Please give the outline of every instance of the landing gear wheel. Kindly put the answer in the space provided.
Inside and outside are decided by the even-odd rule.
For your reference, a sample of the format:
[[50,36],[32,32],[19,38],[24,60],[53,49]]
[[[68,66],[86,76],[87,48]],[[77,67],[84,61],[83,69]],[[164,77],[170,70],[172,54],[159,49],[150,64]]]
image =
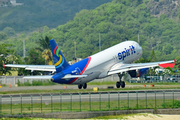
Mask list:
[[116,87],[119,88],[120,88],[120,82],[116,82]]
[[125,82],[123,81],[121,81],[121,87],[124,88],[125,86]]
[[83,88],[86,89],[87,88],[87,84],[85,84],[87,83],[83,84]]
[[78,86],[79,89],[82,89],[82,85],[80,83]]
[[121,81],[121,79],[123,75],[123,74],[118,73],[120,74],[118,74],[119,78],[119,82],[116,83],[116,87],[119,88],[120,88],[120,85],[123,89],[125,86],[125,85],[124,81]]

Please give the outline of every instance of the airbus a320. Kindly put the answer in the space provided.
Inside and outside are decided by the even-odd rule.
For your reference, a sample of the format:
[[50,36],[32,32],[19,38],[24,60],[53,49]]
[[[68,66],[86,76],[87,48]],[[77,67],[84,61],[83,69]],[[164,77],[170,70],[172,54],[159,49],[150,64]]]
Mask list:
[[22,65],[8,64],[4,66],[8,67],[12,67],[25,68],[26,70],[30,70],[49,71],[55,72],[55,74],[53,75],[37,76],[27,76],[23,78],[26,79],[51,79],[51,81],[56,83],[63,84],[74,84],[78,85],[79,90],[80,89],[84,88],[85,90],[87,87],[87,83],[95,79],[100,79],[114,74],[118,74],[119,78],[119,81],[117,81],[116,86],[118,88],[122,87],[123,89],[125,86],[125,82],[121,79],[123,75],[124,72],[132,77],[141,76],[147,73],[148,68],[151,67],[159,66],[163,64],[172,63],[174,62],[174,60],[158,62],[144,63],[137,63],[139,64],[132,63],[141,57],[142,53],[142,48],[137,42],[133,41],[126,41],[118,44],[102,51],[86,58],[82,60],[71,65],[69,65],[58,46],[53,38],[52,40],[50,40],[51,49],[53,56],[54,65]]

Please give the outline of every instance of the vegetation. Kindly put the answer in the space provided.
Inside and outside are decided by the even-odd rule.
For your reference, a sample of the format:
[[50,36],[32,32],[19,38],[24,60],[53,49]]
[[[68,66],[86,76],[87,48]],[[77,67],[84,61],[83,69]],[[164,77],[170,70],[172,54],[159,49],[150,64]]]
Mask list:
[[[76,112],[85,111],[100,111],[119,110],[128,110],[147,109],[153,109],[172,108],[180,108],[180,101],[171,99],[165,99],[167,100],[161,99],[156,99],[156,100],[152,98],[147,100],[129,100],[103,101],[102,102],[100,98],[98,101],[93,101],[83,102],[85,101],[77,102],[65,102],[63,99],[63,102],[43,101],[41,101],[41,96],[38,103],[31,102],[30,100],[30,103],[14,104],[2,104],[1,109],[1,111],[3,115],[10,114],[15,114],[13,115],[22,114],[41,113],[49,113],[53,112],[70,111]],[[61,100],[60,98],[59,101]]]
[[[50,88],[52,89],[42,90],[31,90],[15,91],[0,91],[0,94],[22,94],[22,93],[26,94],[26,93],[30,94],[37,93],[41,94],[48,93],[50,94],[55,93],[80,93],[95,92],[91,89],[81,90],[77,89],[63,89],[57,90]],[[180,89],[180,87],[178,86],[156,86],[155,84],[155,87],[149,87],[151,86],[143,87],[143,84],[142,87],[138,86],[131,87],[127,87],[122,89],[113,88],[115,89],[99,89],[98,92],[111,92],[115,91],[115,92],[120,91],[124,92],[122,91],[133,90],[161,90],[166,89],[164,90],[171,89]],[[68,88],[68,86],[66,87]]]
[[[71,1],[63,0],[45,0],[41,1],[33,0],[30,1],[26,0],[17,0],[17,3],[24,3],[24,5],[20,6],[13,6],[9,5],[9,7],[0,7],[0,31],[7,27],[11,27],[15,31],[19,33],[19,32],[36,30],[36,29],[44,26],[49,26],[47,27],[53,28],[61,24],[65,24],[67,21],[72,20],[76,13],[83,9],[93,9],[104,3],[110,2],[113,0],[85,0],[87,1],[81,0],[75,0]],[[39,31],[41,31],[40,28]]]
[[21,83],[20,83],[19,79],[17,85],[20,86],[43,86],[52,85],[56,85],[57,83],[52,82],[48,80],[44,81],[45,80],[39,81],[35,81],[29,82],[29,80],[25,81],[27,82]]
[[40,40],[39,38],[39,41],[36,42],[39,44],[40,48],[38,46],[37,50],[38,49],[42,52],[42,56],[45,60],[46,61],[46,65],[52,65],[52,54],[49,41],[53,38],[52,37],[48,37],[46,35],[44,39],[42,36]]
[[11,49],[7,49],[12,45],[10,44],[0,44],[0,75],[6,75],[7,73],[10,74],[12,73],[10,71],[12,70],[9,68],[5,69],[4,63],[5,64],[11,63],[11,64],[16,61],[17,61],[16,56],[10,55],[12,56],[8,56],[9,54],[13,54],[14,51]]
[[[126,81],[125,80],[126,85],[145,85],[143,84],[148,85],[152,85],[150,84],[157,85],[163,85],[161,86],[166,85],[180,85],[180,83],[178,82],[160,82],[146,83],[130,83]],[[95,81],[87,83],[89,85],[115,85],[115,81],[109,81],[97,82],[93,82]]]
[[[175,59],[180,59],[179,55],[180,51],[179,42],[180,41],[179,30],[180,25],[179,23],[180,9],[177,10],[177,15],[171,18],[164,14],[157,16],[151,14],[148,0],[113,0],[112,2],[106,3],[98,7],[93,10],[88,10],[84,9],[77,13],[74,18],[66,23],[67,24],[57,26],[56,28],[50,29],[46,26],[42,27],[38,30],[29,35],[22,34],[16,37],[9,37],[9,33],[13,34],[13,30],[8,27],[8,30],[12,32],[8,32],[7,31],[7,28],[1,32],[3,37],[3,39],[0,39],[0,43],[11,43],[14,45],[12,47],[15,51],[15,55],[23,56],[23,44],[22,40],[25,40],[26,54],[28,57],[25,58],[25,64],[48,64],[49,59],[42,59],[42,51],[36,51],[35,48],[40,47],[37,43],[40,39],[50,36],[54,38],[58,44],[64,55],[69,62],[74,56],[74,40],[77,44],[77,57],[81,58],[85,58],[99,51],[99,32],[101,35],[101,39],[102,49],[105,49],[118,43],[128,40],[138,41],[138,33],[140,41],[139,43],[143,49],[143,54],[140,60],[145,61],[161,61]],[[27,6],[34,2],[27,1]],[[46,56],[50,56],[47,51],[44,53]],[[178,69],[179,61],[175,67]],[[39,1],[35,1],[40,5]],[[41,8],[35,7],[37,10]]]
[[[57,41],[64,53],[68,60],[71,60],[74,54],[74,48],[72,47],[75,40],[77,43],[77,56],[83,58],[95,53],[98,52],[98,36],[101,32],[102,45],[102,49],[109,47],[123,41],[128,40],[132,40],[137,41],[137,36],[140,35],[140,44],[143,48],[143,58],[146,59],[150,57],[152,49],[154,48],[154,51],[157,57],[156,60],[167,60],[172,59],[178,56],[177,54],[180,49],[178,46],[179,36],[179,26],[178,22],[172,19],[168,18],[168,16],[162,14],[159,18],[157,18],[150,14],[149,10],[146,3],[142,1],[141,2],[126,0],[126,2],[117,0],[113,0],[111,3],[107,3],[100,6],[93,10],[82,10],[78,13],[76,15],[72,21],[70,21],[63,25],[58,26],[56,29],[50,29],[46,26],[40,31],[32,33],[29,37],[25,38],[26,40],[26,49],[28,52],[31,47],[38,47],[32,43],[34,43],[43,36],[52,36]],[[15,38],[15,40],[5,40],[8,41],[15,41],[18,43],[12,42],[15,44],[16,54],[22,55],[22,42],[21,38]]]

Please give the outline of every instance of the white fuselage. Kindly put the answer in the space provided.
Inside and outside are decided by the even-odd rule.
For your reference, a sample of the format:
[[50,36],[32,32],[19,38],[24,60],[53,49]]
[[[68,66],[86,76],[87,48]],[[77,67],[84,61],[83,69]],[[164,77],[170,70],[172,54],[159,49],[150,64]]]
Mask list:
[[118,63],[127,63],[125,64],[131,63],[138,59],[142,54],[142,49],[140,45],[137,42],[133,41],[125,41],[127,42],[123,42],[111,47],[100,52],[91,56],[91,60],[89,64],[83,74],[85,74],[89,76],[84,78],[79,78],[73,83],[71,84],[83,84],[88,82],[94,79],[96,79],[103,78],[108,76],[108,72],[111,68],[114,65]]

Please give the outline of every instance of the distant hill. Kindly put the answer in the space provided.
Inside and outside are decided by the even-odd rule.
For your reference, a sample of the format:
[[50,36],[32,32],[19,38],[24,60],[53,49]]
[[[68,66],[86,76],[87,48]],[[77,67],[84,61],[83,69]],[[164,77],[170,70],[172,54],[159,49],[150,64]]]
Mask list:
[[178,13],[179,6],[180,4],[180,0],[149,0],[147,4],[147,8],[150,9],[150,13],[154,15],[154,16],[158,16],[158,17],[162,14],[168,15],[169,18],[177,17]]
[[2,31],[5,27],[9,27],[13,28],[16,32],[29,31],[31,31],[43,26],[48,26],[49,28],[53,28],[59,26],[57,25],[65,24],[67,21],[72,20],[76,13],[83,9],[89,9],[87,10],[93,9],[104,3],[110,2],[113,0],[16,0],[17,3],[24,3],[24,5],[22,6],[13,6],[9,5],[8,7],[0,7],[0,31]]
[[[32,47],[37,47],[36,42],[42,36],[52,36],[57,42],[63,53],[69,61],[74,57],[74,41],[76,41],[77,49],[77,57],[84,58],[95,53],[99,52],[99,32],[101,35],[101,44],[102,50],[112,46],[123,41],[129,40],[133,40],[138,42],[138,35],[139,33],[140,42],[139,42],[143,49],[143,58],[150,58],[152,49],[154,49],[157,60],[168,60],[173,59],[177,56],[180,56],[180,19],[180,11],[179,7],[174,0],[114,0],[111,2],[105,3],[96,8],[92,10],[88,10],[84,9],[77,13],[74,18],[66,23],[67,24],[60,25],[53,29],[49,29],[44,26],[42,31],[34,31],[31,35],[26,37],[22,35],[22,36],[12,39],[7,39],[2,42],[9,43],[14,43],[14,48],[17,54],[22,55],[22,40],[26,39],[26,50],[29,51]],[[158,8],[159,12],[154,14],[153,10]],[[173,14],[169,14],[173,11],[169,10],[174,10]],[[170,8],[169,6],[175,6]],[[157,7],[152,7],[155,5]]]

